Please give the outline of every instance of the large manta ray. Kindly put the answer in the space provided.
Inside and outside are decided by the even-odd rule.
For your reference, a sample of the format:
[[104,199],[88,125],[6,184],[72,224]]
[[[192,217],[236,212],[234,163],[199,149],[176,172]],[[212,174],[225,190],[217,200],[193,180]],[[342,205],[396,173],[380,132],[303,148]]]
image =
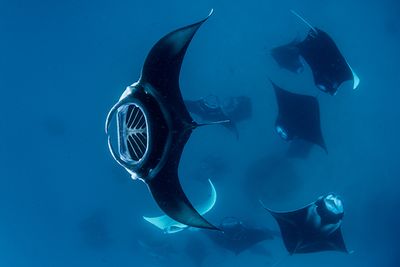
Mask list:
[[264,207],[277,221],[281,231],[283,241],[286,248],[290,255],[297,253],[306,253],[326,251],[331,250],[349,253],[345,245],[341,230],[341,224],[344,213],[342,201],[337,195],[332,193],[320,197],[315,201],[301,209],[288,212],[276,212]]
[[295,73],[301,73],[304,67],[301,59],[304,59],[311,68],[316,86],[321,90],[335,96],[338,89],[343,82],[353,80],[353,89],[357,88],[360,82],[358,77],[347,62],[339,50],[332,38],[325,32],[313,26],[295,12],[293,10],[292,13],[301,19],[310,29],[305,39],[301,41],[296,39],[287,44],[275,48],[271,50],[271,56],[275,59],[279,66]]
[[315,97],[292,93],[281,88],[271,81],[273,87],[276,95],[278,106],[278,114],[275,125],[275,130],[284,140],[289,141],[297,139],[302,139],[320,146],[327,152],[327,149],[322,134],[320,123],[320,113],[318,101]]
[[[106,130],[110,152],[116,161],[130,173],[133,179],[140,179],[146,183],[159,207],[170,217],[176,221],[189,226],[201,228],[218,229],[200,215],[193,207],[184,193],[178,178],[178,167],[184,147],[194,129],[199,126],[191,117],[184,104],[179,85],[179,78],[182,62],[187,49],[195,33],[213,12],[211,11],[208,17],[196,23],[176,30],[161,38],[152,48],[145,60],[139,80],[126,89],[119,100],[111,109],[106,119]],[[111,137],[108,131],[113,116],[117,116],[118,152],[113,148]]]

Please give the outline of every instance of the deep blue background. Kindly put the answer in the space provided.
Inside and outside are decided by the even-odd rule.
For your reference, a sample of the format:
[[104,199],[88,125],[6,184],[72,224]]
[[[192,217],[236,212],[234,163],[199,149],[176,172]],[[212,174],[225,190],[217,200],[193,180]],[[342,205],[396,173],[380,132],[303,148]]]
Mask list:
[[253,161],[263,156],[276,157],[288,146],[274,134],[273,125],[277,110],[274,96],[267,77],[272,78],[283,87],[316,95],[310,70],[300,77],[278,69],[267,53],[270,48],[288,41],[307,30],[288,10],[295,9],[312,23],[330,34],[361,79],[360,90],[342,89],[335,97],[319,94],[323,130],[329,151],[328,156],[316,146],[308,159],[291,162],[298,178],[271,183],[271,194],[276,186],[287,191],[279,197],[267,198],[267,206],[280,210],[297,208],[332,190],[343,196],[346,212],[343,228],[348,247],[355,250],[355,254],[347,255],[333,252],[287,257],[280,239],[264,242],[269,254],[262,255],[246,252],[238,256],[223,252],[207,242],[206,266],[268,266],[281,260],[280,266],[400,266],[398,253],[399,193],[399,113],[400,7],[396,0],[374,1],[352,0],[216,1],[37,1],[1,0],[0,5],[0,87],[1,91],[0,202],[0,266],[167,266],[190,266],[192,257],[184,249],[192,237],[202,233],[188,231],[168,237],[143,221],[141,215],[155,216],[160,213],[144,184],[130,179],[128,174],[115,163],[108,152],[104,130],[104,120],[109,109],[115,103],[126,86],[137,80],[144,59],[151,46],[162,36],[172,30],[194,22],[206,16],[212,7],[216,12],[199,30],[188,50],[181,73],[182,94],[186,98],[197,98],[212,93],[222,97],[246,95],[252,98],[254,111],[252,119],[239,125],[240,137],[239,141],[221,127],[204,127],[195,131],[185,149],[180,167],[180,179],[190,199],[199,200],[209,191],[207,182],[197,180],[199,160],[211,154],[220,156],[229,163],[230,171],[223,177],[214,177],[219,199],[216,206],[206,217],[217,224],[224,216],[235,216],[275,230],[277,226],[273,220],[260,206],[250,202],[242,192],[242,184],[246,182],[243,170]]

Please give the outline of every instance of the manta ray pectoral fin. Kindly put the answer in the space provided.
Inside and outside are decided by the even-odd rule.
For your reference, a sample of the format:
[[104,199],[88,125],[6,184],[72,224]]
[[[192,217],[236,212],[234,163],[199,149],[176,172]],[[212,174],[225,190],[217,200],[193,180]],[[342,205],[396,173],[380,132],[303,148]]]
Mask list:
[[281,219],[280,213],[278,212],[276,212],[272,210],[265,206],[265,205],[260,198],[259,201],[263,208],[267,211],[276,219]]
[[216,202],[217,198],[217,193],[215,188],[211,180],[209,179],[208,178],[209,185],[210,183],[211,191],[210,198],[200,206],[197,209],[200,214],[203,215],[210,211],[214,206]]
[[[186,225],[178,222],[172,219],[166,215],[161,215],[163,216],[153,217],[147,217],[143,216],[143,219],[152,224],[158,228],[169,234],[175,233],[183,230],[189,226]],[[199,211],[200,215],[204,215],[212,209],[216,202],[217,197],[217,193],[213,184],[209,178],[209,183],[211,187],[211,193],[210,198],[197,209]]]
[[260,201],[264,208],[274,217],[277,222],[280,229],[281,235],[285,246],[290,255],[296,253],[299,248],[302,244],[303,238],[300,234],[300,230],[303,223],[307,216],[309,208],[312,203],[298,210],[287,212],[276,212],[269,209],[265,207],[263,203]]
[[304,68],[304,60],[302,59],[298,45],[300,42],[297,38],[290,42],[290,43],[279,46],[272,49],[270,53],[272,57],[281,68],[285,69],[294,73],[299,73],[303,72]]
[[147,182],[147,183],[152,194],[159,207],[172,219],[185,225],[195,227],[208,229],[219,230],[218,228],[211,224],[200,215],[194,208],[184,193],[179,181],[176,173],[173,171],[164,173],[162,177],[158,177]]
[[[175,108],[181,112],[187,112],[184,106],[182,97],[179,88],[179,76],[183,60],[187,49],[192,39],[199,28],[212,14],[213,10],[212,9],[207,17],[198,22],[173,31],[161,38],[152,48],[147,56],[143,66],[140,79],[139,78],[140,83],[150,83],[166,100],[166,102],[175,102],[178,100],[183,103]],[[189,116],[186,114],[181,114],[181,116]]]
[[354,71],[348,63],[348,65],[352,73],[353,77],[353,90],[354,90],[358,89],[359,83],[360,85],[360,80],[358,76]]
[[178,232],[184,230],[187,226],[183,224],[177,222],[169,217],[165,215],[157,217],[147,217],[143,216],[143,219],[152,224],[161,230],[165,231],[164,232],[169,234]]

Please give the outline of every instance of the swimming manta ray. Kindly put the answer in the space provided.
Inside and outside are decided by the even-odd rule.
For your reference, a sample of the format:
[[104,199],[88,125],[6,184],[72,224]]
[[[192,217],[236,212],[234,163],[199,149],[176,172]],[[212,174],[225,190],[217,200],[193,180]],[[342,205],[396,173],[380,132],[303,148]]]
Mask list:
[[275,129],[282,139],[289,141],[299,139],[307,141],[320,146],[327,152],[327,149],[322,134],[320,123],[320,113],[318,101],[315,97],[292,93],[281,88],[271,81],[276,95],[278,106],[278,114],[275,125]]
[[[194,227],[213,229],[218,229],[200,215],[193,207],[183,191],[178,176],[178,168],[182,152],[193,130],[199,125],[191,117],[184,104],[179,85],[179,75],[183,59],[187,49],[194,35],[199,28],[212,14],[212,10],[209,15],[201,21],[174,31],[161,38],[152,48],[146,58],[138,81],[127,88],[122,95],[120,99],[111,109],[106,120],[106,130],[110,152],[115,160],[131,174],[132,179],[139,179],[145,182],[158,205],[169,217],[183,224]],[[118,152],[113,147],[108,129],[112,119],[117,116]]]
[[294,11],[290,11],[296,16],[302,20],[310,29],[305,39],[301,41],[297,39],[289,43],[275,48],[271,50],[271,54],[279,66],[293,72],[298,73],[302,72],[304,67],[301,59],[304,59],[310,67],[312,71],[315,84],[319,89],[332,95],[336,94],[338,89],[343,82],[353,80],[353,90],[359,86],[360,80],[341,53],[332,38],[325,32],[313,26]]
[[261,203],[264,207],[276,220],[280,228],[285,247],[290,255],[297,253],[308,253],[326,251],[338,251],[348,253],[352,253],[347,250],[345,245],[341,229],[341,225],[344,214],[343,205],[341,199],[335,194],[331,193],[320,197],[315,201],[301,209],[288,212],[276,212],[267,208]]
[[[163,216],[153,217],[147,217],[143,216],[144,219],[158,228],[169,234],[176,233],[181,231],[188,227],[187,225],[178,222],[172,219],[166,215],[161,215]],[[197,207],[196,208],[200,215],[203,215],[210,211],[216,203],[217,195],[215,188],[211,180],[207,180],[209,181],[211,187],[211,191],[210,198],[205,202],[201,205]]]
[[275,238],[276,233],[268,229],[264,228],[260,228],[254,227],[247,225],[241,221],[233,217],[226,217],[221,223],[219,227],[223,231],[213,232],[208,231],[204,233],[215,243],[215,244],[232,252],[237,255],[263,241],[267,240],[271,240]]

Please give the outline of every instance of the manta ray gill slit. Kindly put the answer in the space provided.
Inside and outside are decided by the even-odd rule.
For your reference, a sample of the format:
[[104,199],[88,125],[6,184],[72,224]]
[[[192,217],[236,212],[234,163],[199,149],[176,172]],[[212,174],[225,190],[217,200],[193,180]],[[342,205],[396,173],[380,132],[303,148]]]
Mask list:
[[146,115],[141,107],[136,104],[132,103],[123,106],[119,108],[117,115],[118,118],[117,122],[119,146],[119,153],[121,156],[122,160],[128,163],[134,163],[142,160],[148,151],[149,142],[148,133],[148,120]]

